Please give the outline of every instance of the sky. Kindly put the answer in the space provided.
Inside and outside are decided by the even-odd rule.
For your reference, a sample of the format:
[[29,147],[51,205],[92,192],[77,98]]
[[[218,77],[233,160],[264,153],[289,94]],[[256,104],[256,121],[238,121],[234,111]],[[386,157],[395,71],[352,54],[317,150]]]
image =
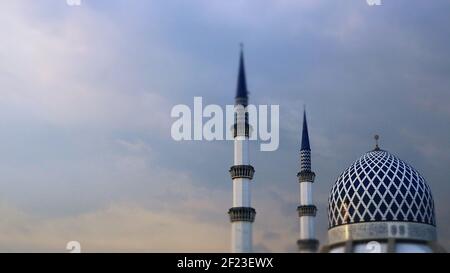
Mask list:
[[64,0],[17,0],[2,2],[0,10],[0,190],[0,252],[65,252],[66,242],[79,240],[83,251],[123,252],[225,252],[229,250],[230,226],[227,212],[231,204],[232,183],[228,173],[233,157],[233,144],[229,141],[174,141],[170,135],[172,107],[179,104],[193,105],[194,96],[202,96],[205,104],[232,105],[236,87],[240,42],[244,43],[250,103],[280,105],[280,146],[276,152],[260,152],[258,143],[251,144],[251,161],[256,170],[253,186],[253,206],[258,210],[254,227],[255,250],[262,252],[295,252],[298,233],[298,181],[300,134],[303,105],[307,107],[309,130],[316,181],[314,196],[318,208],[317,231],[321,243],[326,243],[327,219],[327,198],[332,185],[341,172],[364,153],[374,147],[373,134],[380,134],[380,146],[413,165],[426,179],[434,195],[439,242],[450,250],[450,167],[450,52],[450,1],[383,0],[381,6],[370,6],[363,0],[340,1],[322,0],[207,0],[173,1],[81,0],[81,6],[71,6]]

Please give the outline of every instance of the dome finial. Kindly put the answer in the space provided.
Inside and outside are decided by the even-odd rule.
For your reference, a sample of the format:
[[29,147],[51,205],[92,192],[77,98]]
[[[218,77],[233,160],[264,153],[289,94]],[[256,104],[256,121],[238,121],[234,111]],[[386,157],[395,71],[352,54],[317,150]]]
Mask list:
[[377,133],[374,137],[376,144],[374,151],[375,149],[375,151],[380,150],[379,145],[379,141],[380,137]]

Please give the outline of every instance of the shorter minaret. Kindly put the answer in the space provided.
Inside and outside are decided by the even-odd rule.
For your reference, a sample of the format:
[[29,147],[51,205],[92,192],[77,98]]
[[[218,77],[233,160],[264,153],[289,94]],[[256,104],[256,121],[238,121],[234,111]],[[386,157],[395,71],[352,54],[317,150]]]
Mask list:
[[315,218],[317,209],[313,202],[313,185],[315,177],[315,173],[311,171],[311,151],[309,141],[308,129],[306,117],[306,109],[303,115],[303,125],[301,146],[300,155],[300,171],[297,176],[300,184],[300,204],[297,209],[298,211],[300,226],[300,230],[299,239],[297,243],[300,252],[310,253],[318,251],[319,242],[316,238],[315,231]]

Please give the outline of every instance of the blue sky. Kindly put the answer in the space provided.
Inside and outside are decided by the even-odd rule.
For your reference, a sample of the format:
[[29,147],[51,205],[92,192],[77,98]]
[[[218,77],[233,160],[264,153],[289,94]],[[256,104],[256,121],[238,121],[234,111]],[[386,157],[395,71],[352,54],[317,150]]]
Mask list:
[[369,7],[364,0],[340,1],[292,1],[218,0],[166,1],[84,0],[79,8],[68,6],[64,0],[18,1],[3,3],[0,12],[0,29],[2,34],[0,72],[0,216],[0,251],[64,251],[66,242],[77,239],[87,251],[228,251],[229,225],[226,213],[231,204],[231,182],[227,171],[232,162],[232,142],[174,142],[170,136],[170,111],[177,103],[192,105],[194,96],[202,96],[205,103],[224,105],[232,103],[236,85],[239,43],[245,42],[248,84],[253,104],[280,104],[281,141],[279,150],[271,153],[259,152],[257,143],[253,143],[252,160],[256,170],[254,189],[254,205],[258,213],[255,225],[255,242],[257,251],[294,251],[297,237],[297,174],[302,106],[307,104],[314,169],[317,174],[315,195],[318,207],[318,232],[322,241],[326,240],[326,200],[332,185],[339,174],[359,156],[373,147],[373,134],[381,134],[381,146],[416,167],[430,184],[435,199],[440,243],[450,248],[449,174],[450,98],[450,34],[449,1],[384,0],[382,6]]

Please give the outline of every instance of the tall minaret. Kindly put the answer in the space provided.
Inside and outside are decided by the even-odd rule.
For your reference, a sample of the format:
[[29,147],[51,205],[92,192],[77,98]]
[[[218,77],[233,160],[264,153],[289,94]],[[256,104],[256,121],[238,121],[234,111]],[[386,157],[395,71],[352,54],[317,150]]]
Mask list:
[[248,114],[245,107],[248,105],[248,93],[247,89],[245,71],[243,49],[241,44],[241,49],[239,71],[237,89],[237,93],[235,99],[235,123],[233,127],[234,139],[234,165],[229,169],[233,183],[233,206],[228,213],[230,217],[231,225],[231,251],[235,253],[245,253],[252,252],[252,223],[254,222],[256,211],[251,206],[251,180],[253,179],[254,169],[250,164],[249,159],[249,140],[251,129],[248,120]]
[[302,138],[300,154],[300,171],[297,176],[300,184],[300,205],[297,210],[298,210],[300,225],[300,234],[297,244],[300,252],[317,252],[319,244],[319,242],[316,238],[315,231],[315,218],[317,210],[316,206],[313,203],[313,185],[315,177],[315,173],[311,171],[311,151],[309,141],[308,129],[306,117],[306,111],[304,111],[303,118],[303,123]]

